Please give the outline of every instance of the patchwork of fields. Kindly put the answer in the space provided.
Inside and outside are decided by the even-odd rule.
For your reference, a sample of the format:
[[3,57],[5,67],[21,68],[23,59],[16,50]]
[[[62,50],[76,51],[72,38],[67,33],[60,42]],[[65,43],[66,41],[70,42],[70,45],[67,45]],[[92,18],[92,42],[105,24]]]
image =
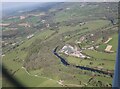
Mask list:
[[[5,36],[4,41],[9,43],[6,47],[6,44],[3,49],[4,53],[2,56],[2,61],[8,72],[20,82],[24,85],[30,87],[66,87],[64,86],[73,87],[111,87],[112,83],[112,77],[102,74],[85,70],[78,69],[71,66],[64,66],[58,58],[52,53],[54,48],[59,45],[57,52],[68,62],[75,65],[83,66],[93,68],[97,68],[101,70],[109,71],[113,73],[115,64],[116,54],[118,36],[117,31],[117,24],[113,25],[110,20],[104,17],[103,13],[107,12],[106,15],[110,12],[106,8],[106,4],[99,3],[91,4],[85,5],[87,4],[80,5],[77,3],[72,4],[70,3],[63,3],[58,6],[63,7],[61,10],[59,7],[52,7],[51,9],[55,8],[57,11],[52,13],[48,11],[46,12],[47,16],[43,16],[38,17],[32,16],[26,17],[25,19],[21,20],[17,18],[11,19],[6,19],[3,23],[15,23],[2,29],[7,32],[6,28],[8,29],[12,27],[17,27],[13,24],[26,23],[30,23],[30,27],[22,27],[23,34],[22,32],[18,35],[14,34],[10,39],[6,38],[6,33]],[[77,48],[82,53],[90,57],[84,59],[77,57],[67,55],[58,51],[67,44]],[[6,87],[13,86],[3,77],[3,86]],[[105,50],[108,45],[112,46],[111,50],[114,52],[106,52]],[[35,35],[29,39],[25,38],[31,34]],[[14,47],[12,44],[18,41],[18,45]],[[113,38],[109,42],[105,43],[109,38]],[[33,11],[32,13],[38,14],[38,11],[36,12]],[[18,28],[19,32],[21,28]]]

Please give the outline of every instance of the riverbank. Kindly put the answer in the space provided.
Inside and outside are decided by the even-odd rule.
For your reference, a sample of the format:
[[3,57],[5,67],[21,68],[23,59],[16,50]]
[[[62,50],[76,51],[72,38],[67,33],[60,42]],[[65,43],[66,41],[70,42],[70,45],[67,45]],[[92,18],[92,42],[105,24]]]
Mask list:
[[[81,66],[72,65],[73,67],[78,68],[83,70],[87,70],[92,72],[96,72],[102,74],[109,75],[107,76],[113,77],[113,73],[108,73],[110,72],[100,70],[87,67]],[[71,65],[70,63],[69,63],[56,52],[58,47],[60,46],[57,46],[53,51],[54,55],[60,59],[62,63],[62,64],[66,66]]]

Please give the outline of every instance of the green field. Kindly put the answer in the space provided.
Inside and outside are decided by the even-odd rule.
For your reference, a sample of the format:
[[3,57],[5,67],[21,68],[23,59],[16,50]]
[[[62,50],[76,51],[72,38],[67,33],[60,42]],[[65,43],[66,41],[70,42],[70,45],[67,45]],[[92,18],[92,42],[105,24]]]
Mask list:
[[[69,63],[75,64],[73,65],[87,66],[92,68],[101,66],[102,67],[104,68],[102,69],[114,70],[114,62],[116,61],[102,60],[94,60],[94,57],[92,60],[92,57],[90,61],[90,59],[82,59],[74,57],[69,57],[71,56],[67,57],[66,58]],[[100,65],[103,63],[104,63],[104,65]],[[108,66],[108,64],[109,64],[109,65]]]
[[[36,36],[29,40],[25,40],[27,41],[14,50],[4,55],[6,56],[2,59],[3,61],[3,63],[7,69],[8,67],[10,72],[11,69],[12,71],[13,72],[18,69],[20,69],[16,74],[15,72],[15,77],[21,82],[27,86],[32,86],[30,87],[35,86],[41,86],[39,85],[45,86],[44,82],[45,81],[46,81],[45,83],[47,83],[47,80],[49,83],[49,81],[53,83],[52,84],[54,85],[50,85],[50,84],[47,86],[58,86],[58,84],[54,81],[52,82],[52,80],[49,80],[41,76],[42,77],[38,78],[34,76],[32,77],[27,74],[21,67],[23,66],[23,61],[25,58],[27,54],[27,52],[25,51],[20,50],[25,47],[27,47],[32,43],[33,43],[35,39],[39,39],[39,38],[43,40],[48,36],[48,37],[55,31],[46,30],[48,31],[45,31],[36,35]],[[12,61],[15,59],[16,59],[16,61]],[[37,82],[32,82],[35,81]],[[26,78],[26,82],[25,80]]]
[[[79,69],[72,66],[64,66],[60,60],[53,54],[53,49],[58,46],[59,46],[57,53],[64,45],[69,44],[73,46],[77,46],[79,50],[82,50],[82,53],[90,57],[90,59],[83,59],[65,55],[66,54],[61,54],[62,57],[66,59],[66,61],[70,63],[70,64],[84,66],[92,68],[96,67],[100,67],[104,70],[110,70],[114,71],[115,61],[116,57],[116,53],[118,36],[116,33],[112,34],[112,35],[108,33],[106,37],[112,37],[112,40],[106,44],[105,45],[102,41],[102,34],[98,37],[95,35],[97,39],[96,38],[94,43],[93,43],[89,40],[85,39],[82,44],[77,44],[76,41],[79,41],[82,36],[87,36],[93,33],[96,34],[99,34],[99,32],[112,31],[106,28],[113,27],[112,29],[114,29],[113,25],[111,24],[107,17],[105,17],[104,13],[110,15],[107,13],[110,13],[107,8],[106,5],[102,4],[103,6],[102,5],[98,3],[85,5],[81,6],[80,3],[64,3],[59,5],[52,8],[58,11],[51,13],[46,10],[45,12],[46,14],[45,16],[41,16],[35,17],[37,16],[31,16],[21,20],[19,18],[11,19],[6,19],[2,22],[6,23],[10,22],[15,24],[5,27],[1,30],[9,30],[10,27],[15,27],[17,24],[22,23],[28,23],[32,26],[28,28],[24,27],[18,27],[19,29],[18,33],[19,32],[23,32],[20,34],[5,40],[9,40],[8,41],[12,39],[13,41],[19,38],[19,40],[24,41],[16,47],[12,49],[4,54],[5,55],[2,59],[3,64],[12,75],[14,77],[20,82],[26,86],[29,87],[60,87],[64,86],[73,87],[85,87],[83,86],[92,87],[103,87],[110,86],[111,83],[112,85],[112,79],[110,76],[102,74],[95,72],[95,73],[90,71],[84,70]],[[114,46],[112,47],[113,53],[108,53],[104,52],[104,50],[108,44]],[[99,45],[99,49],[90,50],[87,48],[92,46],[94,45]],[[32,38],[28,39],[26,37],[31,34],[35,34]],[[36,11],[31,12],[29,12],[34,14],[40,12],[42,12],[38,10]],[[5,79],[3,86],[7,85],[8,81],[6,80]],[[73,23],[74,25],[66,25],[66,22]],[[43,20],[47,21],[43,24],[45,25],[41,24],[41,20]],[[85,23],[84,25],[80,25],[80,21]],[[46,24],[50,24],[51,27],[46,27]],[[7,46],[6,48],[3,48],[3,50],[7,50]],[[74,24],[74,21],[79,21],[76,23]],[[58,29],[54,28],[54,27],[58,26]],[[70,8],[69,10],[65,9],[69,7]],[[41,30],[42,25],[43,25],[43,30]],[[84,50],[79,47],[85,48],[86,47]],[[90,81],[88,81],[92,78],[94,78]],[[60,82],[58,81],[62,81],[62,85]],[[53,30],[52,28],[51,30],[52,26],[53,25]],[[60,11],[60,7],[62,8]],[[58,22],[60,23],[55,23]],[[104,27],[107,26],[109,27]]]
[[20,21],[19,17],[15,17],[17,18],[12,18],[4,20],[1,22],[5,23],[18,22]]
[[109,53],[99,52],[95,50],[85,50],[82,52],[97,59],[101,59],[110,60],[115,60],[116,53]]
[[[68,73],[64,67],[65,66],[56,66],[56,68],[61,68],[65,70],[62,71],[66,71],[67,72],[62,72],[58,75],[57,71],[56,73],[55,71],[54,76],[51,74],[49,75],[50,71],[49,71],[46,73],[45,70],[50,70],[52,71],[50,72],[52,73],[55,66],[55,65],[50,68],[43,68],[43,69],[42,72],[41,72],[39,71],[40,69],[36,73],[36,70],[33,70],[29,72],[33,75],[32,77],[30,76],[22,69],[20,68],[23,66],[24,62],[23,60],[26,59],[27,54],[28,54],[27,50],[29,49],[30,49],[31,45],[38,39],[42,40],[41,41],[41,42],[46,41],[46,44],[42,45],[43,44],[38,43],[41,47],[40,52],[41,54],[41,59],[43,55],[46,59],[50,58],[58,63],[59,60],[52,56],[51,50],[58,44],[58,46],[60,42],[63,42],[58,40],[62,37],[60,35],[67,32],[76,30],[76,28],[80,28],[76,26],[76,27],[71,28],[67,27],[63,29],[61,27],[61,29],[58,33],[53,36],[50,35],[56,31],[46,30],[42,32],[37,33],[34,37],[28,40],[26,38],[25,42],[18,47],[14,50],[4,55],[6,56],[3,59],[3,64],[6,65],[7,69],[8,67],[10,72],[11,69],[12,71],[13,72],[18,69],[20,69],[19,71],[15,73],[16,78],[21,81],[21,82],[27,86],[45,86],[47,83],[47,86],[61,86],[56,81],[60,80],[63,76],[60,75],[68,76]],[[86,50],[83,52],[91,56],[92,56],[97,59],[97,58],[100,59],[115,60],[114,57],[115,57],[115,53],[111,55],[111,54],[104,53],[100,53],[95,51]],[[85,66],[90,64],[88,63],[92,61],[86,60],[85,60],[80,63],[78,62],[81,60],[77,60],[77,58],[68,57],[68,61],[71,63],[78,65],[83,65]],[[78,77],[74,77],[76,78],[70,79],[68,78],[64,79],[64,83],[67,84],[79,84],[78,80],[77,82],[76,79]],[[113,69],[114,64],[110,60],[110,62],[108,61],[111,66],[107,66],[106,64],[103,66],[104,68]],[[91,67],[94,67],[100,65],[98,64],[105,62],[101,60],[96,61]],[[50,48],[50,51],[48,51],[49,53],[44,55],[42,52],[48,52],[44,50],[47,48],[45,47]],[[94,24],[98,22],[101,23],[104,21],[99,20],[101,21],[95,21],[95,23],[94,22],[94,21],[88,23]],[[84,82],[87,83],[87,80],[83,78],[81,81],[83,82],[82,85],[84,85]],[[38,73],[41,77],[39,78],[35,77],[34,75]],[[55,79],[56,80],[51,80],[44,78],[45,76],[49,78]],[[41,73],[43,72],[44,74],[45,72],[45,74],[42,78]],[[72,70],[69,75],[69,77],[72,76]],[[89,27],[90,25],[85,24],[84,27],[87,26]],[[27,49],[25,50],[20,50],[24,48]],[[93,27],[91,25],[91,29],[91,31]],[[79,71],[74,69],[73,71]],[[75,81],[71,82],[69,82],[73,80]],[[49,59],[48,62],[49,63],[50,63]],[[79,76],[77,75],[75,74],[75,76]],[[16,61],[12,61],[15,60],[16,58]],[[67,70],[71,71],[68,69],[67,69]],[[89,76],[88,76],[89,78],[91,77]],[[34,82],[34,83],[32,82],[33,80]],[[72,37],[71,40],[73,39]],[[107,54],[108,56],[105,55]],[[56,74],[56,79],[55,77]],[[92,85],[87,85],[90,86]],[[54,70],[56,71],[56,69]],[[64,30],[65,29],[67,30]],[[81,33],[81,30],[80,31]],[[83,32],[84,34],[84,31]],[[103,56],[104,55],[106,56]]]
[[[56,80],[50,80],[48,77],[48,79],[44,77],[40,76],[40,77],[33,76],[35,75],[32,76],[32,74],[30,75],[26,73],[24,69],[20,69],[15,75],[16,79],[17,79],[26,86],[32,87],[35,86],[37,87],[41,86],[46,87],[46,83],[48,86],[60,87],[60,86],[57,82]],[[34,82],[33,83],[33,81],[34,81]],[[50,84],[50,82],[51,82],[51,83]]]

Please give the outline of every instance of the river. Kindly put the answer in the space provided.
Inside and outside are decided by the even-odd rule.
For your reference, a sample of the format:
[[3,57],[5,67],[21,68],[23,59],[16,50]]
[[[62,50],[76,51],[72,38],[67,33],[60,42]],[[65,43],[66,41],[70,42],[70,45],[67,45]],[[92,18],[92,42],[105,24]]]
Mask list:
[[[81,66],[72,65],[73,67],[78,68],[83,70],[87,70],[92,72],[96,72],[101,74],[110,75],[108,76],[113,77],[113,73],[111,73],[104,71],[100,70],[87,67]],[[62,64],[66,66],[70,65],[72,64],[70,64],[63,58],[56,52],[58,47],[58,45],[53,51],[54,55],[60,59],[62,63]]]

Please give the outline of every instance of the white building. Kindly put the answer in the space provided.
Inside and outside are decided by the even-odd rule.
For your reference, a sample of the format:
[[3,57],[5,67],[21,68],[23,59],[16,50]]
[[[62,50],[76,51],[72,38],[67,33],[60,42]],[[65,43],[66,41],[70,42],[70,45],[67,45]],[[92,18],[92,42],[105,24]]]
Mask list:
[[29,39],[33,37],[34,35],[35,34],[30,34],[32,35],[27,36],[27,39]]

